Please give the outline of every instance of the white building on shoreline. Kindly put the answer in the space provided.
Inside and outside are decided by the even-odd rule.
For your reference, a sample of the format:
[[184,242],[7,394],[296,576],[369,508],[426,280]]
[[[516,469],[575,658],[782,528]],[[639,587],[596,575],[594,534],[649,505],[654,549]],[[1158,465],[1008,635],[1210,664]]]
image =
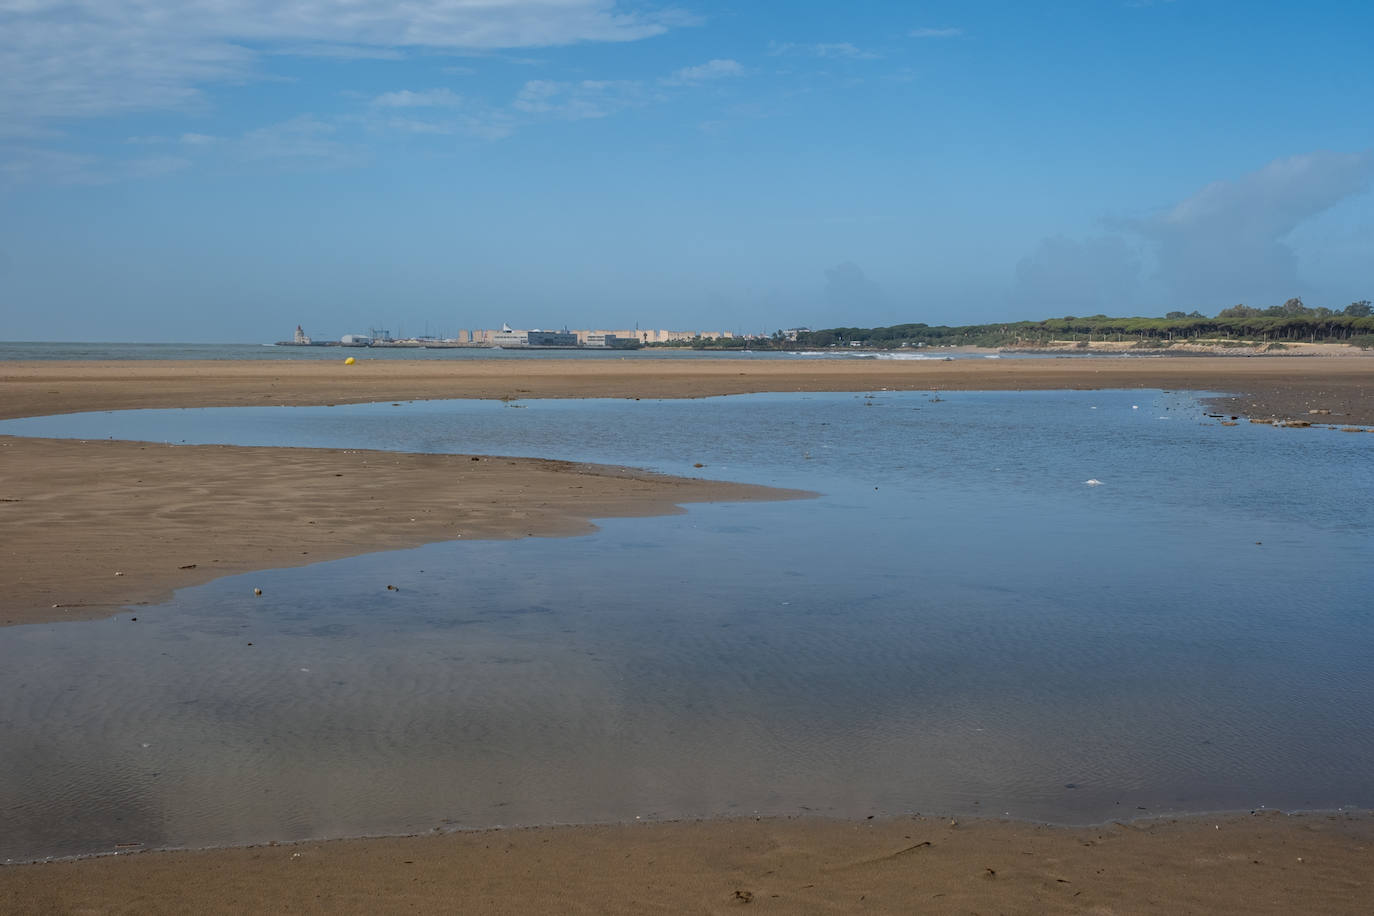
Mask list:
[[496,347],[513,349],[547,347],[560,348],[615,349],[657,344],[689,342],[699,340],[733,339],[735,335],[728,331],[689,331],[654,329],[515,329],[504,323],[499,329],[465,329],[445,338],[428,337],[393,339],[387,331],[374,331],[371,335],[349,334],[327,344],[312,342],[298,325],[294,340],[278,342],[282,345],[302,346],[319,345],[359,347]]
[[[712,340],[734,338],[734,333],[727,331],[683,331],[660,329],[580,329],[555,332],[537,329],[523,330],[513,329],[506,323],[494,330],[481,329],[460,331],[456,341],[476,346],[522,347],[534,345],[580,346],[590,348],[611,348],[624,341],[634,341],[640,345],[689,341],[697,339]],[[539,335],[557,335],[569,334],[575,339],[562,343],[539,343]],[[531,334],[537,335],[531,340]]]

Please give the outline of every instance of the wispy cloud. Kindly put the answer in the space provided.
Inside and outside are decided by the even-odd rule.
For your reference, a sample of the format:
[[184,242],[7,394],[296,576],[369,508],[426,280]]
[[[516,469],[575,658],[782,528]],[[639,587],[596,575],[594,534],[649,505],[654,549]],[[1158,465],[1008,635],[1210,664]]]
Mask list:
[[522,128],[544,120],[578,121],[608,118],[630,109],[664,103],[696,87],[743,75],[748,71],[737,60],[713,59],[697,66],[682,68],[656,80],[590,79],[578,80],[528,79],[505,105],[492,106],[478,99],[469,100],[447,88],[394,90],[365,100],[366,108],[345,120],[363,125],[368,131],[440,136],[458,135],[487,140],[503,140]]
[[725,78],[742,76],[746,69],[738,62],[732,59],[713,59],[701,65],[683,68],[675,72],[662,81],[667,85],[692,85]]
[[909,37],[919,39],[932,39],[960,37],[964,35],[964,29],[957,27],[951,27],[937,28],[925,27],[913,29],[907,33]]
[[201,102],[201,86],[256,78],[263,54],[297,54],[346,58],[402,56],[407,49],[451,51],[546,47],[588,42],[627,42],[658,35],[691,19],[675,10],[627,11],[611,0],[483,0],[414,0],[400,5],[392,0],[220,0],[182,4],[169,0],[16,0],[0,5],[0,81],[7,89],[0,97],[0,120],[104,116],[130,111],[183,108]]
[[768,53],[772,56],[803,56],[833,59],[880,59],[883,55],[879,52],[862,49],[849,42],[825,43],[817,43],[769,42]]

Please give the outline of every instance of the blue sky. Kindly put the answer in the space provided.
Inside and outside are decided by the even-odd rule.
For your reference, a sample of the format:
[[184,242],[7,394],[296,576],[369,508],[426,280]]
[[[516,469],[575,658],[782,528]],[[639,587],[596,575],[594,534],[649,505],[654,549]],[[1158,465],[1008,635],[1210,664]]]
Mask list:
[[383,326],[412,334],[491,326],[658,327],[770,332],[778,327],[973,322],[1073,314],[1140,314],[1278,303],[1293,295],[1336,308],[1374,293],[1374,65],[1374,3],[1214,0],[1081,0],[1077,2],[655,2],[556,0],[0,0],[0,335],[7,339],[264,341],[286,336],[298,322],[320,337]]

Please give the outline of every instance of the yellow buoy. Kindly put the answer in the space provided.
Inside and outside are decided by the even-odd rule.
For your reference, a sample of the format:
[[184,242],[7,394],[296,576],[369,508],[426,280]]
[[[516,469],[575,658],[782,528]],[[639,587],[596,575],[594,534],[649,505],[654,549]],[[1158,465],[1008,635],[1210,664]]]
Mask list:
[[344,362],[345,365],[353,365],[356,361],[354,357],[350,356],[350,357],[346,358]]

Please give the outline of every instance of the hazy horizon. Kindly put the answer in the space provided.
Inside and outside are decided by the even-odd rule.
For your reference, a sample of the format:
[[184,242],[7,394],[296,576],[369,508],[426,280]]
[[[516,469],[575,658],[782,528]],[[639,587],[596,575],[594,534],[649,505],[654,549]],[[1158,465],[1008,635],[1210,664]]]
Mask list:
[[380,327],[411,335],[490,327],[652,327],[759,333],[799,326],[957,325],[1100,313],[1129,316],[1278,304],[1293,296],[1336,310],[1370,295],[1374,240],[1374,122],[1367,116],[1374,80],[1366,59],[1374,7],[1335,0],[1279,9],[1228,0],[1081,0],[1045,6],[1005,3],[771,3],[490,0],[481,4],[231,0],[190,6],[158,0],[29,0],[0,8],[0,305],[3,337],[14,341],[261,342],[288,338],[297,323],[320,339]]

